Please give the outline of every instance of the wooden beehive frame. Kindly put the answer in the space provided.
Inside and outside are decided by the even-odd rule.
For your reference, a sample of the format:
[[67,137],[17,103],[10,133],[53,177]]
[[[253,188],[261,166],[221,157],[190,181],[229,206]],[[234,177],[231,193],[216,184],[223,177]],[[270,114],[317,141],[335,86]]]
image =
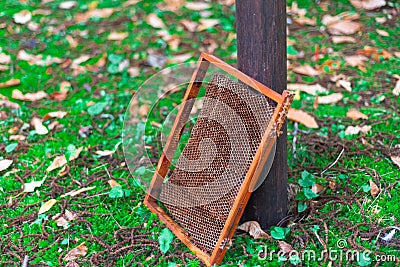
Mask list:
[[[272,142],[269,142],[271,135],[278,136],[293,98],[293,94],[285,90],[282,95],[276,92],[222,61],[214,56],[202,53],[198,61],[196,69],[193,74],[184,97],[173,126],[162,154],[159,160],[154,176],[150,185],[149,191],[145,198],[144,203],[153,213],[157,214],[159,219],[191,250],[208,266],[219,264],[222,260],[248,201],[251,195],[251,188],[260,175],[261,171],[257,166],[262,165],[266,159],[260,155],[268,155],[272,148]],[[175,151],[180,139],[180,130],[190,114],[194,101],[187,101],[197,97],[208,68],[211,63],[220,69],[235,77],[242,82],[255,89],[276,102],[276,107],[271,119],[263,136],[254,158],[227,219],[216,246],[210,255],[205,252],[194,244],[181,226],[170,217],[158,204],[154,196],[159,195],[163,180],[167,174],[170,166],[170,160]]]

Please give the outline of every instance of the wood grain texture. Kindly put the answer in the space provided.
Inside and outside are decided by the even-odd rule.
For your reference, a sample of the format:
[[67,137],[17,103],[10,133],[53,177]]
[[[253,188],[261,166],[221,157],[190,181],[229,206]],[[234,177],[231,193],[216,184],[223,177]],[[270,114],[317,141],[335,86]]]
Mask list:
[[[281,94],[286,87],[286,2],[282,0],[236,0],[236,11],[237,19],[236,23],[237,31],[238,61],[238,68],[246,74],[271,88]],[[264,229],[272,225],[276,225],[287,213],[287,152],[286,148],[287,136],[285,123],[282,128],[282,133],[277,142],[276,152],[274,162],[266,180],[251,196],[241,221],[257,220]]]

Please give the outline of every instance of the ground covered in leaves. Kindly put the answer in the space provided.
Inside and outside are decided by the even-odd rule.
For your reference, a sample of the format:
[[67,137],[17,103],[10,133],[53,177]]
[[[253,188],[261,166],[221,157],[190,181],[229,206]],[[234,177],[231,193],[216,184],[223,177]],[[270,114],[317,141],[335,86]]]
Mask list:
[[[62,266],[201,266],[200,261],[167,230],[142,204],[144,194],[126,168],[121,147],[121,132],[125,110],[131,97],[140,84],[162,67],[196,59],[201,51],[209,52],[234,65],[236,60],[235,14],[234,1],[191,2],[182,0],[154,1],[135,0],[111,1],[5,0],[0,3],[0,129],[2,141],[0,145],[0,266]],[[288,2],[288,88],[297,93],[289,118],[288,131],[290,212],[280,226],[271,228],[260,240],[239,231],[221,266],[309,265],[344,266],[393,266],[400,263],[400,196],[399,192],[400,134],[399,94],[400,90],[400,49],[398,45],[399,19],[399,4],[394,1],[311,1]],[[366,257],[352,258],[330,256],[319,252],[342,248],[342,251],[372,251]],[[315,250],[318,260],[302,259],[301,252]],[[281,248],[282,254],[267,254]]]

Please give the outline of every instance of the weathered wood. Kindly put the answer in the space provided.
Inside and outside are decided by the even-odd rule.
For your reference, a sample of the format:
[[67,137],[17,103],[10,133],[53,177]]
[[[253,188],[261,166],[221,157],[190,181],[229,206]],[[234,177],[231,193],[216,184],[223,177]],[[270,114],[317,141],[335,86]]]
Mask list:
[[[282,0],[237,0],[236,3],[237,22],[238,68],[243,72],[278,92],[282,93],[286,86],[286,2]],[[256,220],[264,228],[277,224],[287,213],[287,157],[286,144],[287,140],[286,131],[286,123],[282,128],[283,132],[278,140],[276,150],[275,159],[267,178],[264,182],[252,195],[243,216],[242,221]]]

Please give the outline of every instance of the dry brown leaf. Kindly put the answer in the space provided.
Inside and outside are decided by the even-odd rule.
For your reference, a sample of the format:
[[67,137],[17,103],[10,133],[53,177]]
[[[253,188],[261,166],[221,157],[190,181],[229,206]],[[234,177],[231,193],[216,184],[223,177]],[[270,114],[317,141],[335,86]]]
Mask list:
[[356,121],[356,120],[363,119],[367,120],[368,118],[368,116],[362,113],[356,109],[349,109],[347,113],[346,112],[346,116]]
[[13,79],[15,78],[11,79],[5,82],[0,83],[0,88],[5,88],[15,86],[20,84],[20,79]]
[[304,16],[300,16],[298,17],[294,17],[292,18],[295,23],[301,25],[306,25],[315,26],[316,24],[316,20],[315,16],[314,18],[309,18]]
[[392,95],[399,96],[400,94],[400,79],[398,79],[392,92],[394,94]]
[[75,69],[79,67],[81,63],[83,63],[89,60],[90,58],[91,60],[91,56],[86,54],[84,54],[80,56],[72,61],[71,66],[72,69]]
[[11,56],[7,55],[3,53],[0,53],[0,64],[4,64],[7,65],[11,63]]
[[147,16],[146,21],[148,24],[154,28],[166,28],[165,24],[164,23],[156,14],[152,13]]
[[39,118],[36,117],[32,118],[32,119],[30,123],[34,128],[37,134],[42,135],[46,135],[48,133],[48,129],[42,124],[42,120]]
[[96,154],[102,156],[102,157],[107,156],[109,156],[115,153],[115,151],[107,150],[101,151],[99,150],[95,152]]
[[289,244],[284,241],[278,240],[279,248],[285,253],[289,253],[293,251],[294,251],[293,247]]
[[78,147],[80,148],[77,148],[74,155],[70,155],[69,160],[70,161],[72,161],[78,158],[80,154],[83,149],[83,147]]
[[[68,224],[68,222],[69,222],[76,219],[78,217],[75,213],[71,212],[70,211],[66,209],[64,215],[60,216],[60,213],[57,213],[54,217],[53,215],[52,220],[55,220],[57,222],[57,226],[64,226]],[[60,218],[57,218],[58,217]]]
[[181,24],[190,32],[196,32],[197,30],[198,24],[195,22],[185,19],[184,19],[180,21],[180,25]]
[[317,99],[318,104],[330,104],[339,102],[343,97],[343,94],[339,93],[335,93],[325,96],[318,96],[318,101]]
[[367,125],[361,127],[359,126],[348,126],[345,131],[345,135],[354,135],[359,133],[360,132],[364,133],[364,134],[371,130],[372,127]]
[[76,14],[74,18],[75,22],[80,23],[88,21],[90,18],[94,17],[103,18],[107,18],[111,16],[114,13],[114,9],[112,8],[105,8],[101,9],[93,9],[88,11],[84,13],[80,13]]
[[66,163],[67,165],[67,161],[65,155],[60,155],[62,156],[57,156],[53,161],[51,165],[46,169],[46,172],[49,172],[53,170],[61,167],[65,165]]
[[340,86],[347,90],[349,92],[351,92],[352,91],[351,82],[344,80],[340,80],[336,82],[337,86]]
[[129,0],[123,3],[123,7],[128,7],[136,4],[142,0]]
[[73,197],[79,194],[84,192],[89,191],[95,188],[95,186],[90,187],[82,188],[78,190],[74,190],[65,194],[61,195],[61,198],[63,198],[67,196],[71,196]]
[[318,184],[314,184],[312,187],[312,192],[316,193],[317,194],[323,190],[324,188],[323,186]]
[[38,214],[41,214],[46,212],[51,209],[54,205],[55,204],[57,203],[57,200],[53,199],[50,199],[50,200],[44,203],[40,208]]
[[44,57],[43,55],[33,55],[29,54],[24,50],[20,50],[17,55],[17,59],[27,61],[30,65],[47,66],[48,66],[54,63],[59,64],[60,64],[65,61],[64,60],[60,58],[56,57],[52,57],[48,56]]
[[255,239],[270,239],[271,237],[266,233],[262,230],[260,224],[256,221],[249,221],[247,222],[246,222],[237,227],[237,229],[244,231],[248,233]]
[[22,141],[26,140],[26,136],[20,135],[10,135],[9,138],[10,141]]
[[385,58],[383,59],[388,59],[392,57],[392,54],[387,51],[383,49],[375,48],[368,46],[366,46],[362,49],[360,49],[356,51],[356,54],[361,55],[362,55],[373,58],[375,60],[380,60],[381,57]]
[[347,20],[343,21],[339,21],[335,23],[328,25],[328,32],[334,35],[351,35],[356,33],[361,30],[361,23],[352,21],[348,21]]
[[117,41],[123,40],[128,37],[129,33],[127,32],[111,32],[108,36],[107,38],[108,40]]
[[166,10],[170,11],[175,12],[180,9],[180,7],[184,5],[185,1],[186,0],[165,0],[162,5],[158,5],[156,6],[160,8],[160,10]]
[[384,30],[376,29],[376,32],[380,35],[386,37],[390,36],[389,35],[389,33],[388,32]]
[[309,128],[319,128],[319,127],[313,116],[312,116],[308,113],[302,110],[298,110],[296,109],[290,108],[287,117],[288,119],[294,121],[298,122]]
[[199,20],[200,24],[197,29],[197,31],[202,31],[207,29],[212,28],[220,23],[221,22],[217,19],[201,19]]
[[150,106],[146,104],[142,104],[144,105],[140,106],[139,111],[139,115],[142,117],[146,117],[148,114],[150,110]]
[[365,65],[365,61],[369,59],[365,56],[361,55],[353,55],[351,56],[344,56],[344,58],[347,64],[354,67],[363,66]]
[[299,66],[293,69],[293,71],[299,74],[310,76],[316,76],[321,74],[321,72],[315,69],[309,65],[302,65],[304,66]]
[[39,91],[35,93],[28,93],[24,95],[20,90],[16,89],[12,91],[12,98],[25,101],[37,101],[47,97],[49,95],[43,91]]
[[370,192],[373,197],[375,197],[379,194],[380,190],[378,186],[371,180],[369,180],[370,188]]
[[355,7],[359,9],[364,9],[369,11],[372,10],[382,7],[386,5],[386,1],[384,0],[350,0],[350,3]]
[[12,109],[18,109],[20,108],[19,104],[9,101],[8,98],[2,99],[0,97],[0,107],[4,107]]
[[328,26],[336,23],[340,21],[351,21],[356,20],[360,18],[360,15],[357,13],[346,11],[334,16],[328,15],[328,14],[323,16],[321,21],[323,24]]
[[71,48],[76,48],[78,44],[78,42],[70,35],[66,35],[65,38],[69,44]]
[[187,54],[183,54],[177,55],[172,58],[167,59],[167,63],[172,64],[177,64],[182,63],[186,61],[192,57],[193,56],[192,53],[185,53]]
[[392,154],[391,159],[400,169],[400,156],[393,155]]
[[67,253],[67,254],[64,258],[65,261],[73,261],[79,258],[79,257],[83,257],[87,255],[88,249],[85,243],[86,242],[82,242],[82,243]]
[[1,65],[0,63],[0,72],[3,71],[5,71],[9,69],[9,66]]
[[13,160],[3,159],[4,160],[0,160],[0,172],[4,170],[5,170],[10,167],[13,162]]
[[333,43],[337,44],[348,43],[355,43],[356,41],[357,40],[353,37],[347,36],[333,36],[332,39]]
[[118,186],[121,186],[119,183],[112,179],[110,179],[109,181],[108,179],[108,184],[109,184],[111,188]]
[[128,74],[129,72],[130,77],[135,77],[139,75],[140,73],[140,68],[138,67],[131,67],[127,69]]
[[15,23],[20,24],[25,24],[31,20],[32,19],[32,15],[30,11],[28,10],[23,10],[19,12],[14,14],[13,17]]
[[65,267],[80,267],[79,264],[73,261],[69,261],[71,262],[67,262],[67,265],[66,263]]
[[203,2],[186,2],[185,7],[188,9],[198,11],[202,11],[206,9],[210,8],[210,4]]
[[328,90],[319,84],[310,85],[294,83],[295,84],[288,84],[287,87],[288,90],[296,91],[298,90],[302,91],[311,95],[316,95],[320,93],[326,94],[327,92],[328,94]]
[[58,111],[54,112],[50,112],[45,115],[44,114],[43,121],[44,121],[48,120],[52,118],[64,118],[67,113],[68,112],[61,111]]
[[73,1],[64,1],[60,3],[58,7],[61,9],[68,10],[73,8],[77,6],[77,2]]

